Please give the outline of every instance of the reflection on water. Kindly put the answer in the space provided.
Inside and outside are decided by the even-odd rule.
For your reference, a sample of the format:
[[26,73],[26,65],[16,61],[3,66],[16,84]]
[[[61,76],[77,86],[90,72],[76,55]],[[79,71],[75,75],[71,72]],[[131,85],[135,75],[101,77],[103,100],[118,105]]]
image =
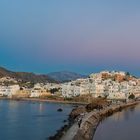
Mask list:
[[116,113],[112,116],[109,118],[113,121],[118,121],[129,120],[129,119],[131,116],[132,115],[135,113],[135,106],[131,107],[129,109],[125,109],[122,111]]
[[[51,135],[54,135],[59,128],[63,125],[64,125],[62,121],[67,119],[72,107],[71,105],[67,105],[51,103],[44,103],[24,101],[12,101],[0,100],[0,140],[44,140]],[[57,112],[58,107],[59,108],[63,108],[63,112]]]
[[93,140],[139,140],[140,136],[140,131],[139,133],[140,127],[140,105],[136,105],[138,106],[134,106],[128,109],[126,109],[121,112],[116,113],[113,115],[107,118],[103,121],[100,124],[97,129],[94,137]]

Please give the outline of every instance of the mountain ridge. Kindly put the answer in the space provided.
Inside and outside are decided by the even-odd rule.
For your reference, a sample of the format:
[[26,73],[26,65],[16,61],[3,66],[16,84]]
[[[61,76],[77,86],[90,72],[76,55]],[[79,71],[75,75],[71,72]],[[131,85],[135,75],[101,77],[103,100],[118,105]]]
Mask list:
[[36,74],[32,72],[15,72],[3,67],[0,67],[0,78],[7,77],[13,78],[17,80],[18,81],[26,82],[37,83],[39,82],[40,83],[52,82],[53,83],[61,83],[70,81],[75,80],[81,78],[85,78],[88,76],[80,74],[74,72],[66,71],[53,72],[46,74]]
[[48,73],[48,76],[57,81],[62,83],[65,82],[71,81],[74,80],[81,78],[87,78],[88,76],[80,74],[74,72],[66,71],[57,71],[59,72],[54,72]]
[[5,77],[10,77],[16,79],[18,82],[18,80],[22,80],[24,82],[30,82],[34,83],[41,82],[43,83],[48,82],[57,82],[55,81],[48,76],[43,74],[38,75],[34,73],[30,72],[17,72],[11,71],[3,67],[0,67],[0,78]]

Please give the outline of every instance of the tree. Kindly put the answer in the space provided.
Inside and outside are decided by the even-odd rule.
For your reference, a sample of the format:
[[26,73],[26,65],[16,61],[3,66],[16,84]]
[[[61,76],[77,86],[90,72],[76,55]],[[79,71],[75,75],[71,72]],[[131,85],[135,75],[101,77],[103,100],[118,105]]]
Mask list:
[[133,94],[132,94],[127,98],[131,99],[135,99],[135,95]]

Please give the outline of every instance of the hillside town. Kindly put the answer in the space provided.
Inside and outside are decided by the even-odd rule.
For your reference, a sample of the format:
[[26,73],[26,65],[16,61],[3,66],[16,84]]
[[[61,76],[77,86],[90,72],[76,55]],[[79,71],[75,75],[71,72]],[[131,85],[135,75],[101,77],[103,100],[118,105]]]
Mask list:
[[[3,97],[7,97],[11,98],[15,97],[34,98],[41,98],[49,96],[53,96],[57,95],[63,98],[71,98],[83,95],[90,94],[94,97],[96,98],[103,97],[109,99],[126,99],[133,95],[134,98],[139,98],[140,96],[140,79],[130,75],[129,73],[118,71],[119,72],[113,71],[102,71],[102,72],[89,75],[89,77],[84,79],[77,79],[77,80],[64,83],[48,83],[44,84],[42,83],[38,83],[34,84],[34,86],[30,88],[28,87],[19,85],[17,81],[13,79],[8,77],[4,77],[0,79],[0,96]],[[13,81],[11,82],[15,84],[8,85],[4,84],[5,81]]]

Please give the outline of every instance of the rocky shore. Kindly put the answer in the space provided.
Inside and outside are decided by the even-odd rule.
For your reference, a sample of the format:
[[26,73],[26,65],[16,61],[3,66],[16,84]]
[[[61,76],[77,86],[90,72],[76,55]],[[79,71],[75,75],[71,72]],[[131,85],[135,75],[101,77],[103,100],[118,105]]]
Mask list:
[[97,110],[95,112],[95,110],[85,114],[86,115],[82,118],[82,122],[79,129],[78,125],[76,121],[71,127],[70,127],[68,131],[64,133],[64,134],[61,138],[61,140],[92,140],[96,131],[96,129],[101,121],[107,117],[111,115],[116,112],[121,111],[121,110],[135,105],[139,103],[139,101],[132,101],[134,102],[122,103],[118,105],[111,105],[104,108],[105,109]]
[[[84,105],[78,104],[80,105],[76,105],[75,107],[69,115],[67,122],[67,124],[66,124],[58,130],[56,134],[53,136],[51,136],[47,139],[52,140],[59,140],[70,130],[68,129],[72,129],[74,130],[75,128],[74,129],[72,127],[74,126],[75,122],[75,118],[81,114],[81,112],[86,112],[85,105],[83,104]],[[76,126],[77,128],[77,123]]]

